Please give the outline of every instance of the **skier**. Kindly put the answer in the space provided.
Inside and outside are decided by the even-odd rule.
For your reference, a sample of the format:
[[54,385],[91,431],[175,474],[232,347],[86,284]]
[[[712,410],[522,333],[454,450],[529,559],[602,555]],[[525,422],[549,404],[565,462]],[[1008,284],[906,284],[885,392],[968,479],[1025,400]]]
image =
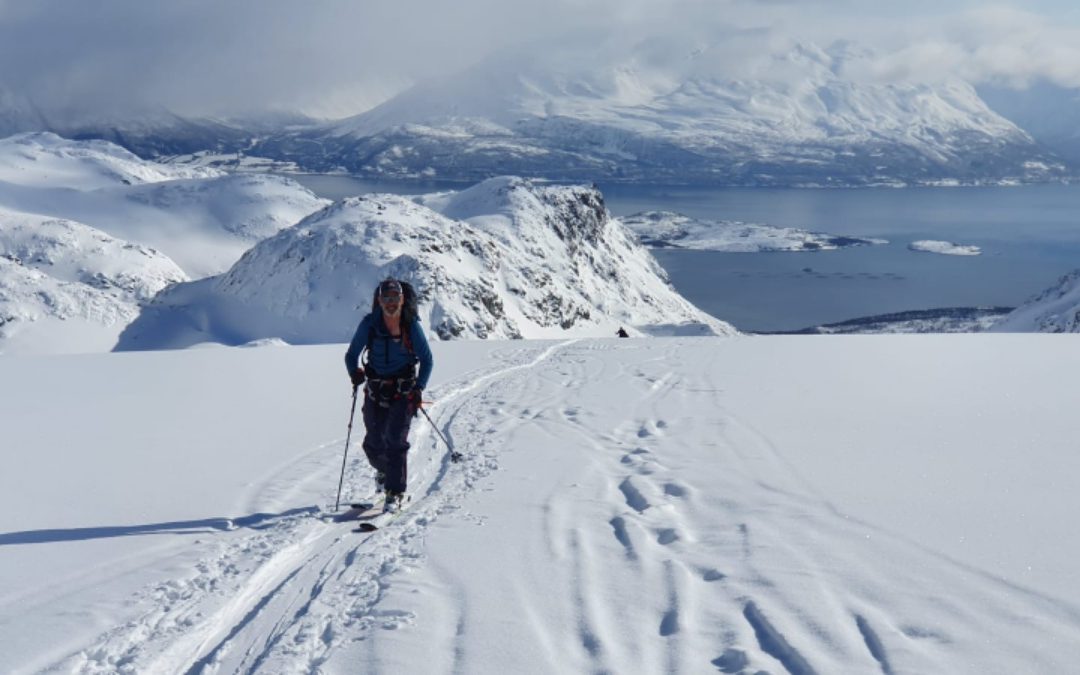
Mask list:
[[616,333],[617,337],[622,338],[626,338],[630,337],[627,331],[622,327],[620,327]]
[[[416,296],[409,284],[389,278],[380,283],[376,291],[372,311],[361,320],[345,356],[345,362],[354,389],[366,383],[362,412],[366,433],[362,446],[369,462],[376,471],[377,490],[385,492],[384,512],[397,512],[406,500],[408,436],[411,419],[417,413],[433,367],[433,358],[424,332],[416,315]],[[359,358],[366,349],[365,366],[360,367]]]

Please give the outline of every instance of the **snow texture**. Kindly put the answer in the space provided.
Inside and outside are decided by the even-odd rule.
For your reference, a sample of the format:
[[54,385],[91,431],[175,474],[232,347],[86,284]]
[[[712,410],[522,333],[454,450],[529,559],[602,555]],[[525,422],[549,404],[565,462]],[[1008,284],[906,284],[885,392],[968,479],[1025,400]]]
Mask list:
[[802,229],[724,220],[703,220],[668,211],[646,211],[619,218],[623,224],[636,233],[643,244],[651,248],[666,248],[670,247],[729,252],[802,251],[832,250],[850,246],[888,244],[888,240],[833,235],[811,232]]
[[[0,475],[0,671],[7,673],[583,673],[1066,673],[1080,661],[1080,591],[1075,576],[1080,536],[1071,521],[1080,506],[1072,382],[1059,374],[1080,369],[1080,354],[1070,339],[1043,335],[708,338],[436,343],[430,418],[466,460],[455,465],[425,419],[415,422],[410,460],[411,505],[400,518],[371,534],[353,533],[351,524],[330,522],[341,466],[350,396],[340,361],[344,345],[0,359],[0,456],[6,468]],[[373,480],[355,432],[345,468],[345,500],[369,495]]]
[[979,246],[971,245],[961,245],[946,241],[928,240],[920,240],[909,243],[908,248],[913,251],[933,253],[945,255],[962,256],[974,256],[981,255],[982,251]]
[[429,333],[440,339],[536,338],[562,336],[611,336],[622,326],[635,334],[731,334],[735,329],[693,307],[671,288],[662,269],[629,231],[607,214],[600,191],[587,187],[542,187],[520,178],[505,177],[488,180],[464,191],[412,197],[380,194],[345,199],[256,245],[223,275],[171,288],[161,294],[125,332],[117,346],[121,349],[178,348],[209,341],[232,345],[274,336],[294,345],[347,341],[360,318],[370,309],[372,289],[387,275],[410,280],[418,291],[421,318]]

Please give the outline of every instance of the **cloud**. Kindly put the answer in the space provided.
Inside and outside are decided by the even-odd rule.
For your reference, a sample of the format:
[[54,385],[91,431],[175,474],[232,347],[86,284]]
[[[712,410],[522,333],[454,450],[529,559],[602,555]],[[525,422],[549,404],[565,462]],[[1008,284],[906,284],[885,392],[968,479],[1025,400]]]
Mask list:
[[826,45],[839,38],[873,46],[880,55],[852,72],[875,80],[931,79],[945,75],[1022,84],[1040,77],[1080,87],[1080,36],[1075,23],[1063,25],[1040,14],[1005,8],[946,12],[937,1],[911,0],[904,5],[834,0],[555,0],[525,3],[490,0],[314,0],[302,3],[283,0],[189,0],[165,2],[138,0],[0,0],[0,89],[28,98],[50,115],[121,115],[130,110],[161,107],[187,114],[230,114],[272,109],[341,116],[362,111],[419,79],[447,75],[499,50],[511,48],[543,49],[565,34],[646,44],[650,35],[674,46],[708,45],[729,70],[749,76],[762,75],[771,54],[800,42]]

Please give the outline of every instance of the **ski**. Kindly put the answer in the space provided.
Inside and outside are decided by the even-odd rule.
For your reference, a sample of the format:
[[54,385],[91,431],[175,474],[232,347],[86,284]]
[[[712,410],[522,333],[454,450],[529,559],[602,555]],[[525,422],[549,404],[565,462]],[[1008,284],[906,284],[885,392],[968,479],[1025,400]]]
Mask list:
[[369,500],[367,501],[355,501],[350,503],[348,509],[342,512],[338,513],[327,514],[329,520],[333,522],[349,522],[358,520],[368,513],[376,509],[380,509],[379,513],[381,513],[382,500]]
[[376,531],[397,519],[405,510],[410,499],[407,495],[404,502],[393,512],[382,511],[369,516],[363,515],[358,519],[362,521],[353,531],[359,533],[368,533]]

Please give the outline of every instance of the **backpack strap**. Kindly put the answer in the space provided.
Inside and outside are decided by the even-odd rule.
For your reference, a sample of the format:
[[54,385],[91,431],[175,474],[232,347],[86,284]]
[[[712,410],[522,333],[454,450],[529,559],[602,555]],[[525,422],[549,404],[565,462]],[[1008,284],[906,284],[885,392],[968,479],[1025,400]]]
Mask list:
[[[414,366],[419,360],[414,351],[411,334],[416,319],[413,319],[407,328],[402,329],[401,337],[402,343],[408,353],[412,357]],[[363,366],[366,367],[370,362],[370,358],[375,339],[376,323],[373,318],[369,329],[366,348],[364,352]],[[384,338],[384,353],[388,350],[390,338],[388,335]]]

